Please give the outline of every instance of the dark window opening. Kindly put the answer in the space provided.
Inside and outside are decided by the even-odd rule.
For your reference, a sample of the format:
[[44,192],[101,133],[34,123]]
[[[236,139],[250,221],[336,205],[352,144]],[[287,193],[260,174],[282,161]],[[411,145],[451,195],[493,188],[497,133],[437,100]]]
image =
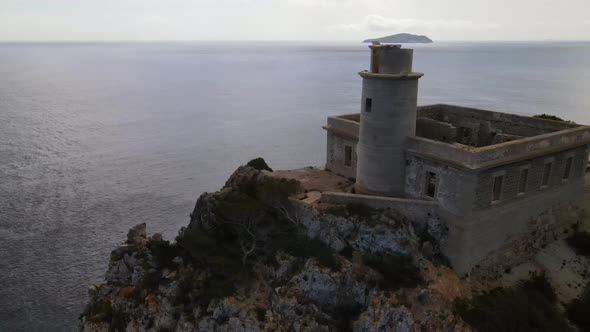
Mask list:
[[426,177],[426,185],[425,192],[426,196],[434,198],[436,194],[437,179],[436,174],[436,173],[431,172],[427,172]]
[[528,174],[529,170],[527,169],[522,169],[520,173],[520,175],[518,191],[519,194],[524,194],[526,190],[528,178]]
[[550,177],[552,168],[552,163],[550,162],[544,165],[543,175],[542,180],[542,186],[548,186],[549,184]]
[[351,166],[352,164],[352,147],[350,146],[345,146],[345,161],[344,159],[345,166]]
[[565,169],[563,177],[564,181],[565,180],[569,179],[571,174],[571,170],[573,162],[573,157],[569,157],[566,161]]
[[372,99],[370,98],[366,98],[365,101],[365,111],[367,112],[371,112],[372,106]]
[[491,201],[499,201],[501,198],[502,193],[503,181],[504,176],[496,176],[495,178],[494,176],[493,191],[493,200]]
[[461,132],[463,137],[466,138],[470,137],[472,134],[472,129],[470,128],[464,127],[460,127]]

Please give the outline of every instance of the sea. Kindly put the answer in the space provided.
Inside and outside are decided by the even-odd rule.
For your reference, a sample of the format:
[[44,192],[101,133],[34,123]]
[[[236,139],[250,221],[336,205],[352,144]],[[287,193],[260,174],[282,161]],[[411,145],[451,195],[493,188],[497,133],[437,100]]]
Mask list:
[[[111,250],[123,241],[129,228],[145,221],[149,234],[159,232],[172,241],[180,227],[185,225],[200,193],[217,190],[237,167],[260,155],[276,170],[323,165],[326,151],[324,125],[328,116],[360,111],[361,79],[357,72],[369,68],[369,48],[358,42],[215,42],[103,43],[0,43],[0,331],[77,331],[79,315],[88,299],[87,288],[103,279]],[[414,48],[414,70],[426,73],[420,81],[419,104],[447,103],[526,115],[548,113],[581,123],[590,123],[590,42],[440,42],[408,46]]]

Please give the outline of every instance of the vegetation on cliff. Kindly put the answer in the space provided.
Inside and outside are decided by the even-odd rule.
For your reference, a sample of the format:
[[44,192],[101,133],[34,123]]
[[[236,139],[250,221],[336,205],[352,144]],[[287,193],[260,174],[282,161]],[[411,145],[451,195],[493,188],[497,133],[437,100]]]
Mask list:
[[[229,178],[221,192],[200,195],[188,226],[180,231],[174,243],[166,242],[157,234],[147,237],[145,223],[130,230],[127,242],[113,251],[104,283],[93,287],[90,292],[90,301],[81,317],[82,329],[86,331],[112,330],[240,331],[282,331],[353,330],[357,331],[408,330],[458,330],[464,327],[463,322],[452,314],[450,302],[458,296],[459,282],[445,266],[437,267],[421,254],[416,230],[410,221],[397,219],[396,215],[382,211],[372,211],[365,207],[349,206],[344,217],[317,210],[292,198],[302,190],[297,181],[272,176],[264,160],[240,168]],[[440,289],[441,275],[449,276],[447,282],[456,286]]]
[[590,257],[590,233],[583,231],[578,231],[573,234],[567,238],[567,242],[569,246],[573,248],[577,254],[583,256]]
[[[302,184],[275,172],[260,158],[237,169],[219,192],[201,194],[196,204],[189,224],[180,230],[174,242],[165,241],[160,234],[147,235],[146,224],[140,224],[130,230],[125,243],[113,250],[104,282],[89,289],[90,300],[81,316],[81,330],[88,331],[364,331],[471,331],[470,325],[478,331],[571,331],[567,319],[584,331],[589,331],[590,288],[579,298],[560,308],[554,290],[542,274],[510,288],[499,288],[467,297],[463,282],[446,264],[440,249],[440,241],[445,239],[445,225],[437,221],[419,222],[407,219],[391,209],[376,210],[360,204],[337,205],[322,203],[311,205],[297,198],[306,197]],[[567,242],[581,255],[587,254],[590,235],[577,231]]]
[[566,313],[569,320],[573,323],[579,328],[581,332],[590,332],[590,283],[585,290],[579,298],[566,305]]
[[544,275],[534,275],[531,279],[521,283],[515,287],[506,289],[498,288],[475,296],[469,300],[460,300],[455,302],[455,310],[461,317],[478,331],[483,332],[492,332],[503,331],[507,332],[528,331],[550,332],[555,331],[573,331],[563,316],[558,310],[556,305],[557,298],[553,288]]
[[542,113],[544,114],[541,114],[533,115],[533,117],[548,120],[564,122],[572,124],[575,124],[575,122],[568,120],[566,120],[562,118],[555,115]]

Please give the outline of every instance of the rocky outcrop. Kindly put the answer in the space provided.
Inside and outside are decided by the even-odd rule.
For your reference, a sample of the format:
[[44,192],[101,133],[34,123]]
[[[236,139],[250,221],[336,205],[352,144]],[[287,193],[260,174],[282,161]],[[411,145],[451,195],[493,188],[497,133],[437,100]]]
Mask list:
[[130,229],[126,242],[112,252],[104,283],[92,287],[89,292],[90,300],[81,317],[81,328],[85,331],[345,331],[459,331],[470,330],[452,312],[452,302],[463,295],[463,288],[458,277],[435,256],[439,255],[436,232],[414,224],[390,211],[382,211],[350,206],[331,206],[311,207],[293,198],[302,188],[296,181],[271,176],[268,165],[257,162],[260,167],[242,166],[232,175],[220,192],[201,194],[188,224],[173,242],[166,241],[157,233],[148,238],[145,223]]

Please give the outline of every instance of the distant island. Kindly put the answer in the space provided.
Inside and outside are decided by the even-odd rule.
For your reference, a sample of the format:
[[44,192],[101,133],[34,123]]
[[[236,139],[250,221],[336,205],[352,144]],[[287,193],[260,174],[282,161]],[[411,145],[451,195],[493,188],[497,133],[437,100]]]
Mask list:
[[372,39],[368,39],[363,41],[365,43],[375,42],[386,43],[432,43],[432,40],[426,36],[422,35],[415,35],[407,33],[400,33],[384,37]]

